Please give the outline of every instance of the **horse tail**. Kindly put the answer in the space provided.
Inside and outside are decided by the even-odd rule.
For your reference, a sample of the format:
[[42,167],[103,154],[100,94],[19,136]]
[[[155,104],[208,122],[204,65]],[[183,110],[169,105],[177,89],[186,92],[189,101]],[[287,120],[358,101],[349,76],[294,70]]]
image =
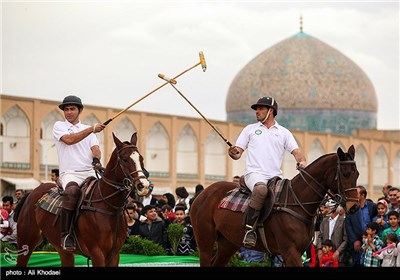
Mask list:
[[30,193],[26,193],[21,199],[19,203],[17,205],[14,211],[14,216],[13,218],[15,222],[17,222],[20,212],[24,203],[26,199]]

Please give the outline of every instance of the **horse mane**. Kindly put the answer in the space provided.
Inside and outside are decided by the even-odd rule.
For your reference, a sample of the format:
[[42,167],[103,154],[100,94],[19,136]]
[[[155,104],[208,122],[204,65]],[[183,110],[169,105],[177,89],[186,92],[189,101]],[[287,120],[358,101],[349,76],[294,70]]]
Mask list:
[[315,164],[321,160],[326,157],[330,157],[331,156],[336,155],[336,153],[330,153],[322,155],[320,157],[316,159],[305,168],[310,167]]

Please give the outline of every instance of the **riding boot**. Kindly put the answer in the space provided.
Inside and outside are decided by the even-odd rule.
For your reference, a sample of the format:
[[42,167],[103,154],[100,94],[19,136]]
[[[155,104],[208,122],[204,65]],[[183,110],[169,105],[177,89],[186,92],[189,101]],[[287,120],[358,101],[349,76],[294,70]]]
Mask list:
[[64,250],[70,251],[74,251],[76,247],[75,240],[73,234],[73,219],[74,213],[80,194],[80,190],[78,184],[75,182],[71,182],[67,184],[67,185],[62,195],[62,204],[60,221],[61,227],[61,245]]
[[257,182],[254,187],[251,195],[249,204],[246,213],[246,220],[245,225],[246,223],[245,230],[246,230],[243,242],[243,246],[247,248],[251,248],[255,246],[257,240],[256,225],[258,221],[258,218],[268,192],[268,189],[265,183],[261,182]]
[[257,240],[256,225],[260,211],[250,207],[248,207],[246,213],[246,221],[245,230],[246,230],[243,242],[244,247],[249,248],[253,248],[255,245]]
[[76,247],[75,245],[75,241],[70,231],[73,215],[74,212],[68,210],[62,207],[61,211],[61,215],[60,219],[61,225],[61,245],[64,250],[70,251],[74,251]]

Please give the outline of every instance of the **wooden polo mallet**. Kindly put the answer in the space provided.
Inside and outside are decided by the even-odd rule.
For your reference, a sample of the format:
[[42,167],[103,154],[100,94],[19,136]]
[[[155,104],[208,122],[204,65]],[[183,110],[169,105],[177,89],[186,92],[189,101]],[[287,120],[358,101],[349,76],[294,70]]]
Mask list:
[[[175,85],[177,84],[175,78],[171,78],[171,79],[167,77],[163,74],[158,74],[158,77],[166,81],[183,97],[199,114],[212,128],[227,144],[227,145],[231,147],[232,145],[229,140],[226,139],[219,131],[203,114],[186,98],[184,94],[177,89]],[[200,51],[200,63],[202,66],[204,72],[206,69],[206,63],[204,57],[204,56]]]
[[[168,84],[172,84],[172,82],[170,81],[166,81],[166,82],[148,93],[134,102],[124,109],[119,112],[109,119],[102,124],[107,125],[116,118],[120,115],[125,112],[133,106],[153,93]],[[202,65],[203,72],[207,71],[206,70],[206,65],[204,57],[203,52],[199,52],[200,61],[193,66],[185,70],[171,79],[170,80],[174,81],[176,84],[176,79],[187,72],[196,67],[199,65]],[[161,75],[160,73],[159,76]]]

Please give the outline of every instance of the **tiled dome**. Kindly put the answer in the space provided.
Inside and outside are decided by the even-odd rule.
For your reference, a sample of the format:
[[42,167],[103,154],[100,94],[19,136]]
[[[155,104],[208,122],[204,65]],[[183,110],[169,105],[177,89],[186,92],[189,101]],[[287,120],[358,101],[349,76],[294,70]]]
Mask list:
[[335,49],[319,40],[303,32],[299,33],[275,45],[261,53],[246,65],[236,76],[230,86],[226,101],[226,108],[228,121],[236,121],[244,123],[252,123],[256,121],[254,111],[249,107],[262,96],[273,96],[279,105],[277,121],[288,128],[301,130],[330,132],[344,134],[351,134],[353,130],[358,128],[369,129],[376,128],[377,99],[373,85],[363,70],[347,57]]

